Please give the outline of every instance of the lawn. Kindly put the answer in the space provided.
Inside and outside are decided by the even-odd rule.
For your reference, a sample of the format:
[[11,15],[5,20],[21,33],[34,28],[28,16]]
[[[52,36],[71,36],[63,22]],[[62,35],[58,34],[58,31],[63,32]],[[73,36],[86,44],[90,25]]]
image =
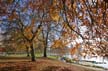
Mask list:
[[34,62],[31,62],[29,58],[24,58],[26,57],[22,58],[14,57],[13,58],[9,58],[8,60],[8,58],[0,59],[0,71],[95,71],[97,70],[88,69],[90,68],[85,68],[80,66],[69,64],[56,60],[48,58],[36,58],[38,59]]

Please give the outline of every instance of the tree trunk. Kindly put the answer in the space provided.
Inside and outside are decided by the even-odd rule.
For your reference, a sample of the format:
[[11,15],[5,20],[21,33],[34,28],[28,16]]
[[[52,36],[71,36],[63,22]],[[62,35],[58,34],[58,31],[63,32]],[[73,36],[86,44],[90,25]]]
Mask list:
[[44,46],[44,52],[43,57],[47,57],[47,53],[48,41],[48,37],[50,29],[48,28],[46,35],[47,36],[44,36],[44,32],[42,30],[43,38],[44,40],[45,38],[44,44],[45,48]]
[[44,49],[44,56],[42,57],[47,57],[47,46],[45,46]]
[[45,45],[44,50],[44,56],[42,57],[47,57],[47,52],[48,40],[47,42],[48,38],[49,30],[46,35],[46,36],[44,44]]
[[29,52],[29,48],[30,47],[26,46],[27,57],[30,57]]
[[32,43],[30,47],[31,49],[31,60],[34,61],[35,61],[35,54],[33,46],[33,45]]

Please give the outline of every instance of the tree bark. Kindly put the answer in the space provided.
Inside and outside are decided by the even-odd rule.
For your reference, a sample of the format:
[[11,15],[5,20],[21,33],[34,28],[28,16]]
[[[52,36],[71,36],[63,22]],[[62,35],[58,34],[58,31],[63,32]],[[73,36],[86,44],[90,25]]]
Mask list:
[[31,49],[31,59],[32,61],[36,61],[35,58],[35,54],[33,46],[33,45],[32,43],[30,47]]

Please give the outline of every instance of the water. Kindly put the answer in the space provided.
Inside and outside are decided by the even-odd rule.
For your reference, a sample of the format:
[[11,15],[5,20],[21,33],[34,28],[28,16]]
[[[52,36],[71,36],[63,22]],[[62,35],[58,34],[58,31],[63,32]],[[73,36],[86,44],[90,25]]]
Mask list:
[[92,58],[83,58],[83,60],[92,61],[96,61],[96,63],[93,63],[93,65],[103,67],[108,69],[108,60],[106,59],[103,60],[103,57],[99,57],[95,58],[96,57]]
[[[98,58],[94,57],[93,58],[87,57],[89,58],[81,58],[81,60],[91,61],[95,61],[97,63],[90,63],[96,66],[101,66],[99,67],[107,68],[108,70],[108,60],[106,59],[103,60],[103,57],[96,57]],[[71,55],[66,55],[66,57],[71,58],[72,58]]]
[[95,58],[85,59],[91,61],[96,61],[98,63],[94,64],[94,65],[106,68],[108,68],[108,60],[106,59],[103,60],[103,57],[96,57],[98,58]]

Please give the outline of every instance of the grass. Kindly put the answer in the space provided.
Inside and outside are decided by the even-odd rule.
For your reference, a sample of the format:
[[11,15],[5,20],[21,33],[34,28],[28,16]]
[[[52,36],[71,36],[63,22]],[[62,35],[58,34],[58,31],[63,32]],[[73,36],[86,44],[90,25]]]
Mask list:
[[54,59],[58,59],[58,56],[50,56],[52,55],[48,56],[48,58]]
[[[27,56],[26,52],[25,54],[11,54],[4,56],[1,57],[27,57]],[[38,52],[34,54],[36,55],[34,56],[39,57],[43,57],[43,53]],[[48,56],[48,58],[57,59],[58,59],[58,56],[57,56],[52,55]]]

